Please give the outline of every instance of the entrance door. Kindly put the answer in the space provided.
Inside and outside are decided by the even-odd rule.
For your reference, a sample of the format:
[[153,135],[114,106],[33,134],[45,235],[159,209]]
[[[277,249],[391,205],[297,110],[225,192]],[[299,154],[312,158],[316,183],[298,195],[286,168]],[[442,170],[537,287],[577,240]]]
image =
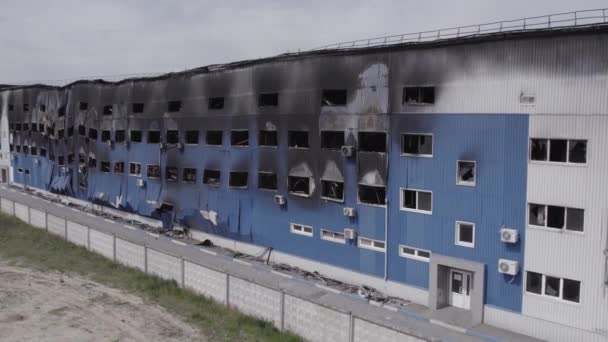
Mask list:
[[472,280],[472,274],[468,272],[457,270],[450,270],[450,283],[449,300],[449,304],[453,306],[465,309],[470,309],[470,300]]

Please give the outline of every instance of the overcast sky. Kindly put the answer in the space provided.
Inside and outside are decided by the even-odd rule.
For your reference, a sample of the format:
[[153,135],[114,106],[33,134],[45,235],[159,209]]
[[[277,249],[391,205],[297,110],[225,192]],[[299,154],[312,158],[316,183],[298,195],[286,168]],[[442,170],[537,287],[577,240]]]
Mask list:
[[0,83],[20,83],[38,80],[55,80],[89,76],[165,72],[205,65],[268,56],[347,40],[412,32],[577,10],[608,7],[606,0],[400,0],[280,1],[243,0],[239,1],[168,0],[164,1],[144,0],[56,0],[50,1],[0,0]]

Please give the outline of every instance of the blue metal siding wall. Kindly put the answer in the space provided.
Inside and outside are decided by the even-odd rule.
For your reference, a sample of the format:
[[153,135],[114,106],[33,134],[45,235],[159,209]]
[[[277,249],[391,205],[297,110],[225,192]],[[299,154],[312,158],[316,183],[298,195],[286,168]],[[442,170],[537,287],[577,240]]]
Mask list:
[[[398,245],[402,244],[429,250],[434,253],[486,263],[486,303],[515,311],[521,311],[522,280],[521,273],[514,278],[498,273],[497,268],[498,260],[502,258],[519,261],[523,265],[525,223],[528,122],[528,115],[485,115],[479,114],[461,115],[414,114],[410,115],[396,115],[392,117],[389,182],[390,186],[390,206],[388,250],[388,266],[390,279],[428,289],[428,263],[404,258],[398,256]],[[432,215],[428,215],[400,210],[400,187],[433,191]],[[433,158],[401,156],[401,133],[433,133]],[[456,185],[456,174],[457,160],[475,160],[477,164],[477,179],[475,187]],[[459,220],[475,223],[475,247],[471,248],[455,245],[455,222]],[[514,246],[501,242],[499,232],[502,225],[519,230],[521,240]]]

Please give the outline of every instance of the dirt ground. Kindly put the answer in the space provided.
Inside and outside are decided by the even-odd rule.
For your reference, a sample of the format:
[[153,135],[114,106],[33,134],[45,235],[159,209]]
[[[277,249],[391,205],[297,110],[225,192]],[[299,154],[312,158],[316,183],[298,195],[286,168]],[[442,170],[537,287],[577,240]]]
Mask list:
[[196,329],[174,317],[164,309],[144,302],[141,298],[88,280],[82,277],[51,272],[34,271],[26,268],[11,266],[0,259],[0,341],[7,341],[181,341],[199,341],[203,339]]

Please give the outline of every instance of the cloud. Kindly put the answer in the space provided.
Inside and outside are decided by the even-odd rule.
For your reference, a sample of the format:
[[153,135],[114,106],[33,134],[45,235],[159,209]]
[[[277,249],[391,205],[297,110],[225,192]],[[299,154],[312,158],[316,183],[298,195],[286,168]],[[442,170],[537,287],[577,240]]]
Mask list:
[[571,1],[561,0],[530,1],[526,0],[496,1],[482,0],[440,1],[436,0],[336,1],[205,1],[188,0],[178,1],[110,0],[97,2],[69,0],[45,1],[27,1],[3,0],[0,20],[0,83],[19,83],[37,80],[65,79],[86,76],[175,71],[202,65],[268,56],[290,51],[296,51],[341,41],[442,28],[584,9],[605,7],[604,0],[580,0],[573,8]]

